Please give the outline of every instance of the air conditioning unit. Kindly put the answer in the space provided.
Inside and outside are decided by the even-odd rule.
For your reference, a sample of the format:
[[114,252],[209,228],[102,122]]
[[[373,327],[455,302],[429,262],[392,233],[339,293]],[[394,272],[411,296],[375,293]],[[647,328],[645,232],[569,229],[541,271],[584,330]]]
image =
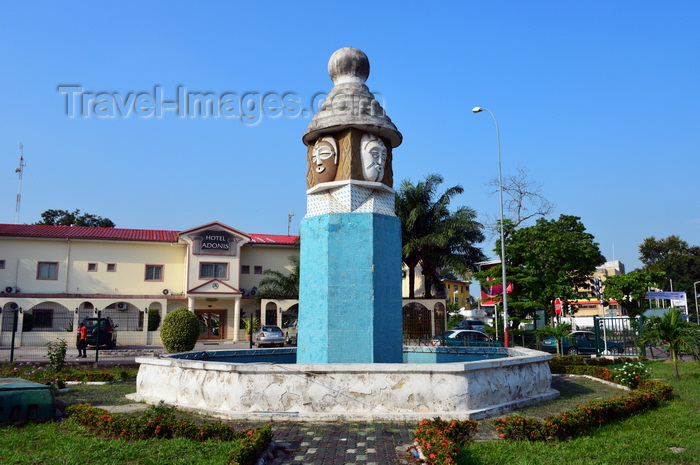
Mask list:
[[242,288],[240,289],[244,297],[245,296],[249,296],[249,290],[247,289]]
[[13,294],[18,292],[17,288],[12,286],[7,286],[4,290],[5,293],[9,294]]
[[250,291],[249,295],[252,296],[256,296],[258,294],[258,290],[257,287],[253,287]]
[[116,309],[120,311],[126,311],[128,308],[128,304],[125,302],[120,302],[116,304]]
[[170,295],[172,294],[172,290],[170,289],[163,289],[162,294],[168,296],[166,295]]
[[10,305],[10,309],[13,310],[17,310],[19,308],[17,303],[13,302]]

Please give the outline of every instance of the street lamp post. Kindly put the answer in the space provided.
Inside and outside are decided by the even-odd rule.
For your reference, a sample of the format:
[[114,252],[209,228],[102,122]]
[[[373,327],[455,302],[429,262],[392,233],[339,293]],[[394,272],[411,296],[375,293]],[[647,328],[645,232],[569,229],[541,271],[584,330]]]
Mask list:
[[504,327],[504,346],[509,348],[509,336],[508,313],[507,292],[506,269],[505,248],[504,225],[503,200],[503,186],[501,164],[500,131],[496,117],[490,110],[480,107],[473,107],[473,113],[479,113],[486,110],[492,117],[495,124],[497,136],[498,162],[499,190],[500,212],[500,230],[501,252],[502,283],[503,297]]

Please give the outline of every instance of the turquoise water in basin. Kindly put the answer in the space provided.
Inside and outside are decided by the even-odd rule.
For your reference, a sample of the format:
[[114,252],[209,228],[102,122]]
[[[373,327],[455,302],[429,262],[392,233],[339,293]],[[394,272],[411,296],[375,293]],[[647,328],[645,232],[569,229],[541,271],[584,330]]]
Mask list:
[[[509,356],[508,349],[499,347],[417,347],[410,346],[403,349],[403,363],[443,363],[468,362],[504,358]],[[176,359],[231,363],[263,363],[296,364],[296,348],[271,348],[269,349],[259,349],[243,350],[237,349],[191,352],[169,355],[167,356]]]

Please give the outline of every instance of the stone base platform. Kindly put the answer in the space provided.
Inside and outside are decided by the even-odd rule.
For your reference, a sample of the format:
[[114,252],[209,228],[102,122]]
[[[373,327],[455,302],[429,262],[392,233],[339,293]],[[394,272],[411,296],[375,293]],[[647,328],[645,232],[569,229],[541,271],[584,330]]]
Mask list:
[[555,398],[560,394],[551,388],[551,375],[548,364],[550,354],[522,348],[510,348],[508,358],[466,362],[441,363],[365,364],[311,364],[231,363],[170,358],[137,358],[140,367],[137,379],[137,393],[132,395],[132,399],[154,404],[161,401],[179,408],[202,411],[220,418],[271,421],[411,421],[439,416],[454,419],[482,419]]

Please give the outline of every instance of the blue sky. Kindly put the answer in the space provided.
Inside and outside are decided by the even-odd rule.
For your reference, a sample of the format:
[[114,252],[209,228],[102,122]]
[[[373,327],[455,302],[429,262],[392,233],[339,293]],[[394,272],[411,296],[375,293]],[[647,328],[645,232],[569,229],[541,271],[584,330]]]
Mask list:
[[[487,181],[497,175],[496,129],[489,114],[472,114],[474,105],[489,108],[499,120],[504,177],[524,168],[556,207],[554,214],[579,215],[607,259],[621,259],[630,270],[640,265],[638,246],[647,237],[677,235],[694,245],[700,244],[700,213],[697,209],[700,135],[700,35],[697,31],[700,3],[693,1],[473,1],[458,5],[436,2],[405,3],[250,2],[63,2],[59,3],[3,2],[0,8],[0,223],[14,223],[19,143],[23,143],[26,165],[23,178],[20,223],[34,223],[46,209],[77,209],[113,219],[118,227],[181,230],[217,220],[249,233],[287,234],[288,212],[295,212],[290,233],[297,234],[305,209],[305,148],[300,139],[312,115],[262,116],[254,125],[231,117],[179,117],[174,110],[140,117],[133,109],[127,117],[66,116],[67,95],[58,86],[78,86],[85,93],[121,95],[162,92],[164,101],[174,100],[181,85],[189,92],[296,95],[302,108],[310,108],[313,96],[333,87],[326,70],[329,57],[336,49],[350,45],[364,50],[372,65],[367,87],[382,95],[385,109],[405,138],[394,152],[395,180],[419,181],[431,172],[443,174],[446,187],[461,184],[466,191],[453,202],[474,208],[479,214],[498,214],[498,196],[488,196]],[[484,243],[485,252],[493,256],[491,243]]]

